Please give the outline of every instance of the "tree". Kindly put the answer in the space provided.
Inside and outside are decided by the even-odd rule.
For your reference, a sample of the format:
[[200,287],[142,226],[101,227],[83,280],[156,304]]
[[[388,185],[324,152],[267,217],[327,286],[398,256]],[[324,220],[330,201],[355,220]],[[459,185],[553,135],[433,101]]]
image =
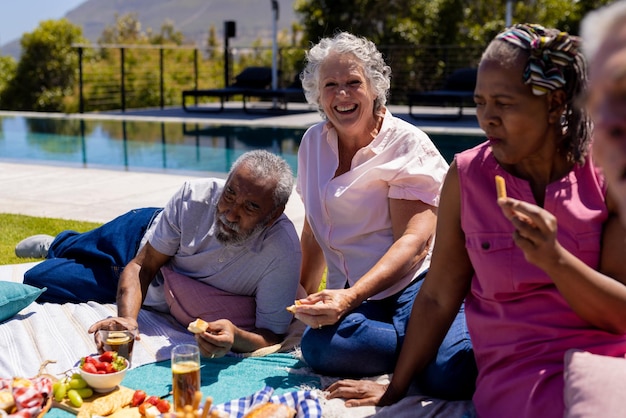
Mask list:
[[81,28],[72,24],[66,19],[44,21],[31,33],[25,34],[21,40],[22,54],[13,78],[7,81],[6,88],[0,93],[0,107],[13,110],[56,111],[63,111],[65,98],[72,96],[77,76],[77,51],[71,44],[89,42],[83,38]]
[[176,29],[172,20],[166,18],[166,21],[162,24],[160,32],[157,34],[149,36],[149,41],[151,44],[166,45],[168,44],[181,45],[184,43],[185,39],[184,34]]
[[2,92],[6,87],[9,81],[14,77],[15,77],[15,73],[17,65],[16,61],[10,56],[2,56],[0,59],[0,92]]
[[[330,36],[339,31],[348,31],[372,40],[384,54],[393,71],[392,86],[392,95],[403,96],[406,88],[428,89],[436,87],[456,68],[477,66],[482,51],[490,40],[505,27],[506,0],[298,0],[294,8],[301,19],[308,42],[317,42],[321,37]],[[613,0],[515,0],[513,4],[513,23],[531,22],[559,28],[577,34],[580,20],[589,11]]]

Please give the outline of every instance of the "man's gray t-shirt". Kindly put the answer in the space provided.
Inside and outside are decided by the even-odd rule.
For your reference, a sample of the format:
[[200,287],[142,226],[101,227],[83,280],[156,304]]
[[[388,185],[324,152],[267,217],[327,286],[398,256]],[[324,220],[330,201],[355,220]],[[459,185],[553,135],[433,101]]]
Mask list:
[[[293,317],[285,308],[293,303],[299,282],[301,255],[299,239],[293,224],[284,214],[269,227],[240,244],[224,245],[216,239],[217,229],[215,225],[216,206],[225,183],[223,179],[205,178],[187,181],[171,199],[149,228],[144,237],[157,251],[173,257],[168,264],[175,271],[225,291],[241,295],[254,296],[256,303],[256,327],[268,329],[278,334],[285,333]],[[162,311],[168,311],[161,277],[157,277],[150,286],[144,304]]]

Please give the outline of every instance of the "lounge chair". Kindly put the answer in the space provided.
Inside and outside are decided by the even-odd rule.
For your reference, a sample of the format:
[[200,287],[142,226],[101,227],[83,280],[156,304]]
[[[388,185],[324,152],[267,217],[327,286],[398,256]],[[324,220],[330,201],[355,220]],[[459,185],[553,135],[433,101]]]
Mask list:
[[[407,95],[410,116],[417,119],[434,118],[443,118],[460,119],[463,115],[463,107],[475,105],[473,100],[476,83],[477,68],[464,68],[453,72],[445,81],[442,89],[429,91],[410,91]],[[413,105],[440,106],[455,106],[459,108],[458,113],[451,115],[417,115],[413,113]]]
[[[182,103],[184,111],[193,112],[222,112],[224,109],[224,102],[228,100],[233,96],[251,92],[260,91],[268,89],[272,81],[272,69],[268,67],[248,67],[235,77],[236,81],[231,85],[223,88],[184,90],[182,93]],[[219,108],[197,106],[197,99],[201,97],[217,97],[221,100]],[[196,105],[191,107],[187,105],[187,98],[195,98]]]
[[[277,100],[270,108],[264,108],[264,110],[287,110],[287,106],[289,102],[306,102],[306,100],[300,78],[300,74],[297,74],[291,84],[285,88],[271,89],[262,89],[248,90],[243,93],[243,107],[245,112],[250,113],[252,112],[253,108],[247,105],[250,101],[251,98],[257,98],[261,100]],[[276,103],[280,107],[274,107]]]

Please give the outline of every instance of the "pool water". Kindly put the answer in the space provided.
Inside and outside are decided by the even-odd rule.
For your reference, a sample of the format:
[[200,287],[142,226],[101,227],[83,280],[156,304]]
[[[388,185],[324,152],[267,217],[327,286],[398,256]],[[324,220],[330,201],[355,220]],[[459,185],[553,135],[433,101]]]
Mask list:
[[[301,138],[306,129],[298,128],[210,125],[187,123],[79,119],[49,118],[0,117],[0,159],[7,161],[20,161],[32,163],[44,163],[97,168],[106,168],[139,171],[197,171],[226,173],[237,157],[251,149],[264,149],[282,156],[291,166],[295,173],[297,169],[297,152]],[[431,134],[431,138],[449,163],[455,153],[484,141],[482,136],[439,135]]]

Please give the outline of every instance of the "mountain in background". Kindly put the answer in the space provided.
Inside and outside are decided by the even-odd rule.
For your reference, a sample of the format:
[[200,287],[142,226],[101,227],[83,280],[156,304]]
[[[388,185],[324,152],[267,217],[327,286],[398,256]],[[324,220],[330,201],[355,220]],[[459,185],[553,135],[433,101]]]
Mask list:
[[[153,33],[158,33],[163,23],[168,19],[174,23],[175,29],[183,33],[186,40],[194,42],[199,46],[205,46],[209,28],[214,25],[219,40],[223,43],[224,21],[236,21],[236,37],[230,38],[229,45],[233,47],[242,46],[250,46],[254,40],[259,39],[270,45],[272,36],[273,13],[271,0],[88,0],[69,12],[65,16],[70,22],[83,28],[83,35],[95,44],[106,26],[115,25],[116,15],[120,16],[135,12],[144,32],[150,27]],[[296,0],[278,0],[279,8],[278,31],[285,29],[290,31],[293,23],[298,21],[293,7]],[[19,59],[20,44],[18,39],[1,47],[2,55],[9,55]]]

